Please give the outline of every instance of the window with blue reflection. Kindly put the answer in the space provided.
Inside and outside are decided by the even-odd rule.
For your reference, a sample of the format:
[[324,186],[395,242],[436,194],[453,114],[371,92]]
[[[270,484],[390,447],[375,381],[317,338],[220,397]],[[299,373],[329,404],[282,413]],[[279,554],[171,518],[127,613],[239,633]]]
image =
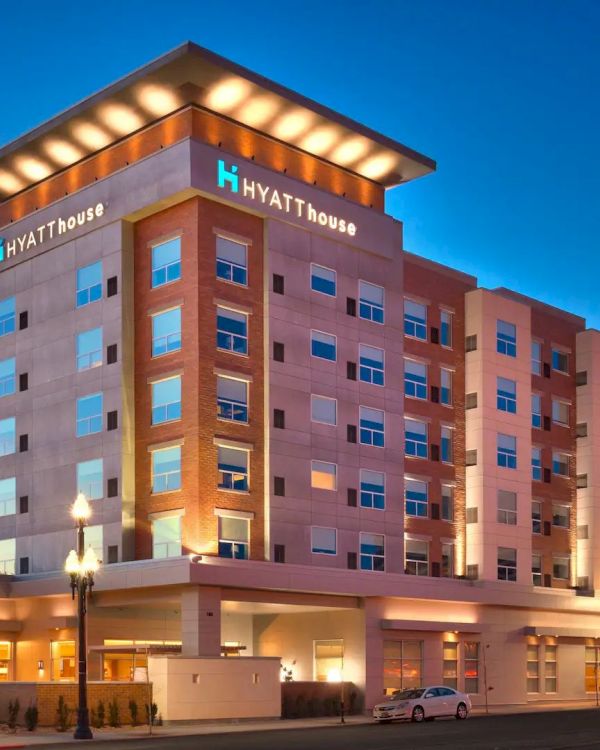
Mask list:
[[541,429],[542,424],[541,403],[541,394],[532,394],[531,398],[532,410],[532,427],[537,429]]
[[427,340],[427,306],[409,299],[404,299],[404,331],[405,335],[425,341]]
[[181,238],[178,237],[152,247],[152,266],[151,287],[155,288],[177,280],[181,278]]
[[311,550],[312,554],[316,554],[337,555],[337,534],[335,528],[319,527],[311,527]]
[[219,236],[216,237],[216,272],[217,278],[243,286],[247,286],[247,247],[245,244]]
[[222,489],[240,491],[248,491],[249,487],[249,478],[248,474],[249,454],[247,450],[223,446],[218,446],[218,487]]
[[16,513],[16,479],[15,477],[0,479],[0,516],[12,515]]
[[441,461],[447,463],[452,463],[453,459],[453,428],[446,426],[442,426],[441,430],[440,453]]
[[542,481],[542,462],[541,449],[537,447],[532,447],[532,480],[537,481]]
[[440,374],[440,402],[445,405],[452,406],[452,383],[453,373],[449,370],[441,367]]
[[415,457],[428,458],[427,434],[428,435],[426,423],[415,419],[405,418],[405,455]]
[[158,424],[180,419],[181,417],[181,376],[177,375],[163,380],[152,383],[152,424]]
[[413,360],[405,359],[404,366],[404,391],[406,396],[419,399],[427,399],[427,365]]
[[176,445],[168,448],[152,450],[152,493],[158,493],[177,490],[181,488],[181,445]]
[[364,281],[359,281],[359,317],[380,324],[384,324],[384,288],[380,286]]
[[0,398],[9,395],[14,394],[16,389],[15,382],[16,361],[15,358],[11,358],[0,361]]
[[385,442],[384,433],[384,413],[382,410],[361,406],[359,410],[360,428],[360,443],[364,445],[371,445],[377,447],[384,447]]
[[11,298],[6,298],[0,301],[0,337],[15,332],[15,297],[9,297]]
[[76,341],[76,365],[78,371],[82,371],[102,365],[102,360],[103,334],[102,327],[98,327],[78,334]]
[[362,532],[360,534],[360,570],[385,571],[385,558],[384,535]]
[[497,376],[497,409],[511,413],[516,413],[516,381]]
[[217,375],[217,415],[219,419],[234,421],[244,423],[248,423],[248,382],[243,380],[220,375]]
[[99,458],[77,463],[77,494],[82,493],[90,500],[100,499],[104,497],[103,484],[103,459]]
[[173,351],[177,351],[181,349],[181,307],[177,307],[157,314],[152,316],[152,356],[154,357],[163,355]]
[[248,315],[220,306],[217,309],[217,348],[237,354],[248,354]]
[[517,339],[516,328],[514,324],[501,320],[497,320],[497,352],[512,357],[516,357],[517,347],[516,343]]
[[427,482],[405,478],[405,511],[407,516],[428,518],[428,487]]
[[453,314],[446,310],[442,310],[440,315],[441,319],[440,334],[440,344],[445,347],[452,348],[452,330]]
[[375,385],[384,386],[384,350],[363,344],[359,344],[359,375],[362,382],[370,383]]
[[517,441],[516,437],[502,434],[497,434],[497,465],[504,468],[515,469],[517,468]]
[[76,308],[85,306],[101,299],[102,297],[102,277],[103,273],[101,260],[77,270]]
[[97,393],[83,397],[77,398],[76,419],[76,436],[80,437],[101,432],[103,421],[103,393]]
[[219,516],[219,529],[218,552],[219,556],[225,558],[245,560],[249,558],[249,520],[244,518],[238,518],[223,516]]
[[360,474],[360,503],[361,507],[381,510],[385,510],[385,475],[383,472],[361,469]]
[[336,295],[336,272],[333,270],[313,263],[311,266],[311,289],[316,292],[335,297]]
[[11,417],[6,419],[0,420],[0,456],[3,456],[15,453],[16,435],[16,421],[14,417]]
[[332,361],[336,361],[336,337],[333,335],[313,330],[311,333],[311,352],[312,356]]

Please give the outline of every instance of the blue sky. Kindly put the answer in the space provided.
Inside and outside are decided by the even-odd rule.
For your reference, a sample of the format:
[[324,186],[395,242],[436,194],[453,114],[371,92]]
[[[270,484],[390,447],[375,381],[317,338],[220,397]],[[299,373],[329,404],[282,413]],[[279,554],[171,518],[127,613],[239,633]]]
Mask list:
[[588,317],[588,324],[600,328],[600,296],[597,291],[600,268],[600,95],[600,2],[593,0],[375,0],[365,5],[356,0],[296,3],[229,0],[226,4],[187,0],[167,4],[153,0],[105,0],[101,3],[48,2],[5,3],[0,21],[3,41],[1,144],[8,141],[126,73],[188,39],[208,47],[372,127],[436,159],[438,173],[392,191],[388,197],[388,211],[405,222],[405,248],[477,275],[482,286],[505,285]]

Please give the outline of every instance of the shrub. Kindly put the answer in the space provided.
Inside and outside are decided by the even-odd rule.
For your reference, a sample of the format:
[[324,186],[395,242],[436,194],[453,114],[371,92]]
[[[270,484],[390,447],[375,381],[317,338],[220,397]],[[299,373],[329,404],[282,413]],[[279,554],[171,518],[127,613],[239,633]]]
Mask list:
[[149,704],[145,704],[146,716],[146,723],[154,725],[158,712],[158,708],[156,703],[152,703],[150,708]]
[[157,722],[157,726],[163,726],[163,721],[162,714],[159,713],[158,716]]
[[103,701],[99,701],[97,709],[97,723],[96,728],[103,728],[105,725],[105,707]]
[[8,710],[8,720],[7,722],[9,730],[13,731],[16,730],[18,715],[20,711],[20,705],[19,700],[17,697],[14,702],[11,700],[9,701]]
[[24,716],[25,724],[28,731],[34,731],[37,727],[39,718],[39,714],[38,709],[36,705],[30,705],[26,710]]
[[304,694],[299,694],[296,698],[295,705],[295,709],[294,713],[296,718],[305,718],[307,715],[307,706],[306,699]]
[[108,706],[109,712],[109,726],[114,727],[120,727],[120,715],[119,706],[115,696]]
[[68,730],[70,723],[71,710],[65,702],[64,696],[60,695],[58,701],[58,705],[56,714],[57,716],[57,720],[56,727],[59,732],[65,732]]
[[131,724],[134,728],[138,723],[138,706],[135,700],[131,699],[128,704],[131,720]]

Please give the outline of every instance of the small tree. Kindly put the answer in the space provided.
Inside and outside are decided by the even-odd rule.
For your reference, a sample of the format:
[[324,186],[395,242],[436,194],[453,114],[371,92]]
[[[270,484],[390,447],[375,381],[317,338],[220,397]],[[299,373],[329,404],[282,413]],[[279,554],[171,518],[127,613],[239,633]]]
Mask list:
[[97,728],[103,728],[105,725],[105,707],[103,701],[99,701],[97,709]]
[[20,711],[20,705],[19,700],[17,697],[14,702],[11,700],[9,701],[8,710],[8,722],[7,720],[8,727],[11,732],[15,732],[16,731],[18,715]]
[[130,699],[128,704],[131,720],[131,724],[134,728],[138,723],[138,707],[137,703],[134,699]]
[[34,731],[37,727],[39,718],[39,714],[37,706],[32,704],[26,710],[24,716],[25,724],[28,731]]
[[119,705],[115,696],[110,703],[108,707],[109,711],[109,726],[114,727],[120,727],[120,716]]
[[67,705],[63,696],[61,695],[58,700],[57,715],[57,722],[56,727],[59,732],[65,732],[69,729],[71,710]]
[[158,708],[156,703],[152,703],[151,707],[147,704],[145,704],[146,716],[146,722],[149,724],[154,725],[158,712]]

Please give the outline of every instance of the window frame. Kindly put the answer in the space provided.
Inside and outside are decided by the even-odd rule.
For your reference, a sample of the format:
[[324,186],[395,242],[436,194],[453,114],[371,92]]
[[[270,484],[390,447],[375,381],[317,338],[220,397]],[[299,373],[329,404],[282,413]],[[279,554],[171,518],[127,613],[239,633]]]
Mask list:
[[[329,362],[337,363],[337,335],[316,329],[311,329],[310,334],[310,353],[313,358]],[[332,358],[315,353],[315,349],[314,347],[315,343],[329,347],[333,346],[333,358]],[[315,340],[314,334],[318,334],[333,339],[333,344]]]
[[[336,427],[338,421],[337,416],[338,410],[337,399],[319,394],[311,394],[311,423],[320,424]],[[317,400],[331,402],[333,403],[334,417],[334,421],[325,421],[315,418],[314,407],[315,401],[319,401]]]
[[[248,312],[221,304],[217,304],[216,309],[216,350],[225,352],[239,356],[249,357],[249,316]],[[218,318],[227,319],[227,313],[232,313],[243,318],[245,327],[245,333],[239,333],[219,327],[220,323]],[[229,321],[241,325],[241,321],[230,317]],[[223,336],[229,345],[225,347]],[[243,344],[242,349],[239,349],[239,344]],[[237,342],[238,348],[235,347]]]
[[[311,262],[310,267],[310,287],[311,291],[333,299],[337,298],[337,273],[335,269],[317,263]],[[315,278],[330,284],[333,284],[333,293],[325,291],[322,289],[315,288],[314,283]],[[320,277],[314,273],[315,269],[320,269],[333,274],[333,281]]]
[[[101,391],[77,397],[76,402],[76,437],[78,438],[101,433],[103,429],[104,393]],[[92,416],[84,417],[79,417],[79,408],[81,403],[87,400],[90,400],[99,397],[100,403],[100,410],[98,414],[93,414]],[[80,433],[80,423],[84,422],[88,423],[90,427],[87,431]],[[91,429],[92,420],[99,420],[99,429]]]
[[[404,363],[403,381],[404,383],[404,397],[419,400],[428,400],[428,364],[405,356]],[[423,374],[409,373],[407,366],[417,366],[424,369],[424,383],[422,382]]]
[[[427,329],[428,323],[428,306],[425,302],[420,302],[413,298],[409,297],[404,297],[403,304],[403,326],[404,336],[413,339],[426,342],[428,341]],[[424,308],[424,319],[417,318],[416,315],[410,315],[407,311],[407,302],[416,306]],[[423,329],[423,335],[418,335],[419,329]],[[407,319],[407,314],[410,317]]]
[[[385,387],[385,349],[362,343],[359,343],[358,359],[359,381],[381,387]],[[374,360],[364,357],[366,361],[363,365],[363,356],[362,351],[364,347],[381,353],[381,367],[375,366],[380,364]],[[363,377],[363,369],[364,373],[368,377]]]
[[[316,555],[323,555],[329,557],[333,557],[337,556],[337,528],[333,527],[324,527],[311,525],[311,554]],[[314,534],[315,530],[333,532],[333,549],[326,550],[324,547],[321,549],[316,549],[315,547]]]
[[[150,244],[150,289],[156,289],[176,282],[182,279],[182,235],[176,235]],[[155,262],[154,255],[156,250],[161,247],[174,242],[178,242],[179,255],[178,260],[174,261],[155,267],[154,262]],[[155,274],[165,269],[165,280],[155,284]],[[178,265],[177,273],[178,275],[172,278],[168,278],[169,274],[168,269]]]
[[[221,281],[243,287],[248,287],[248,277],[249,273],[248,264],[248,258],[249,244],[240,240],[235,239],[215,232],[215,278]],[[244,248],[245,263],[242,265],[234,261],[219,256],[219,242],[220,240],[226,243],[232,243]],[[219,263],[226,267],[229,267],[230,277],[219,273]],[[243,281],[239,281],[234,278],[236,269],[243,271]]]
[[[369,532],[359,531],[359,567],[361,571],[376,572],[385,572],[385,550],[386,546],[385,541],[385,535],[373,532]],[[373,545],[366,545],[363,551],[363,538],[367,536],[381,538],[382,545],[371,544]],[[365,548],[369,546],[374,547],[381,547],[382,552],[369,551]],[[370,567],[363,566],[368,560],[370,563]]]
[[[153,495],[162,494],[179,491],[181,490],[182,482],[182,444],[177,444],[166,447],[158,448],[154,448],[150,450],[151,456],[151,491]],[[157,472],[155,462],[157,455],[168,451],[178,451],[178,469],[174,470]],[[161,488],[157,488],[156,481],[158,477],[166,477],[165,487]],[[177,486],[169,486],[169,476],[178,477],[177,482]]]
[[[167,355],[174,352],[181,351],[182,347],[182,305],[175,305],[175,306],[163,309],[151,314],[151,357],[154,359]],[[179,312],[179,325],[178,330],[174,330],[170,333],[158,336],[155,332],[155,324],[161,316],[168,315],[175,312]],[[164,351],[156,351],[156,341],[166,340]],[[177,336],[177,345],[169,347],[169,339],[174,336]]]
[[[75,308],[80,309],[101,300],[104,297],[102,291],[104,275],[103,261],[100,259],[76,269],[76,301]],[[100,271],[100,281],[96,281],[92,284],[88,286],[80,287],[79,274],[94,267],[99,265]],[[80,297],[83,293],[87,293],[84,301],[80,301]]]
[[[226,422],[240,424],[249,424],[249,402],[250,382],[242,377],[236,377],[219,372],[217,373],[216,382],[217,420]],[[229,380],[245,384],[245,402],[237,401],[223,396],[219,396],[219,384],[220,380]],[[224,415],[229,409],[231,416]],[[226,407],[224,410],[219,407]],[[240,415],[236,418],[236,413]]]
[[[359,278],[358,283],[358,315],[359,319],[366,320],[381,325],[385,325],[385,287]],[[361,296],[361,285],[381,290],[382,303],[380,304]],[[362,313],[368,311],[368,315]]]
[[[250,480],[250,448],[244,448],[240,446],[234,446],[221,443],[217,443],[217,487],[219,491],[247,494],[250,492],[251,485]],[[246,462],[245,471],[240,470],[242,467],[231,464],[225,464],[220,461],[219,452],[223,449],[236,451],[246,455]],[[229,477],[230,487],[225,477]],[[241,488],[234,485],[241,483]],[[223,467],[234,467],[232,468],[221,468]]]
[[[385,410],[359,405],[359,443],[362,445],[380,448],[385,448]],[[368,422],[375,426],[380,424],[362,417],[365,409],[371,412],[377,412],[381,414],[381,430],[373,426],[369,426]],[[362,424],[364,420],[365,425]]]
[[[360,468],[359,475],[359,500],[361,508],[377,510],[385,510],[386,502],[386,476],[385,472],[366,468]],[[374,474],[379,474],[383,480],[381,485],[372,482],[368,482],[363,479],[363,475],[367,472]],[[367,499],[371,500],[368,503]]]
[[[173,422],[181,420],[182,416],[182,388],[183,386],[181,374],[177,374],[155,380],[150,383],[151,387],[151,425],[154,426]],[[179,400],[155,403],[155,388],[170,381],[179,381]],[[165,413],[165,418],[159,420],[155,419],[155,413],[157,409],[164,409]],[[178,410],[175,408],[175,416],[169,416],[169,407],[176,407],[178,404]]]

